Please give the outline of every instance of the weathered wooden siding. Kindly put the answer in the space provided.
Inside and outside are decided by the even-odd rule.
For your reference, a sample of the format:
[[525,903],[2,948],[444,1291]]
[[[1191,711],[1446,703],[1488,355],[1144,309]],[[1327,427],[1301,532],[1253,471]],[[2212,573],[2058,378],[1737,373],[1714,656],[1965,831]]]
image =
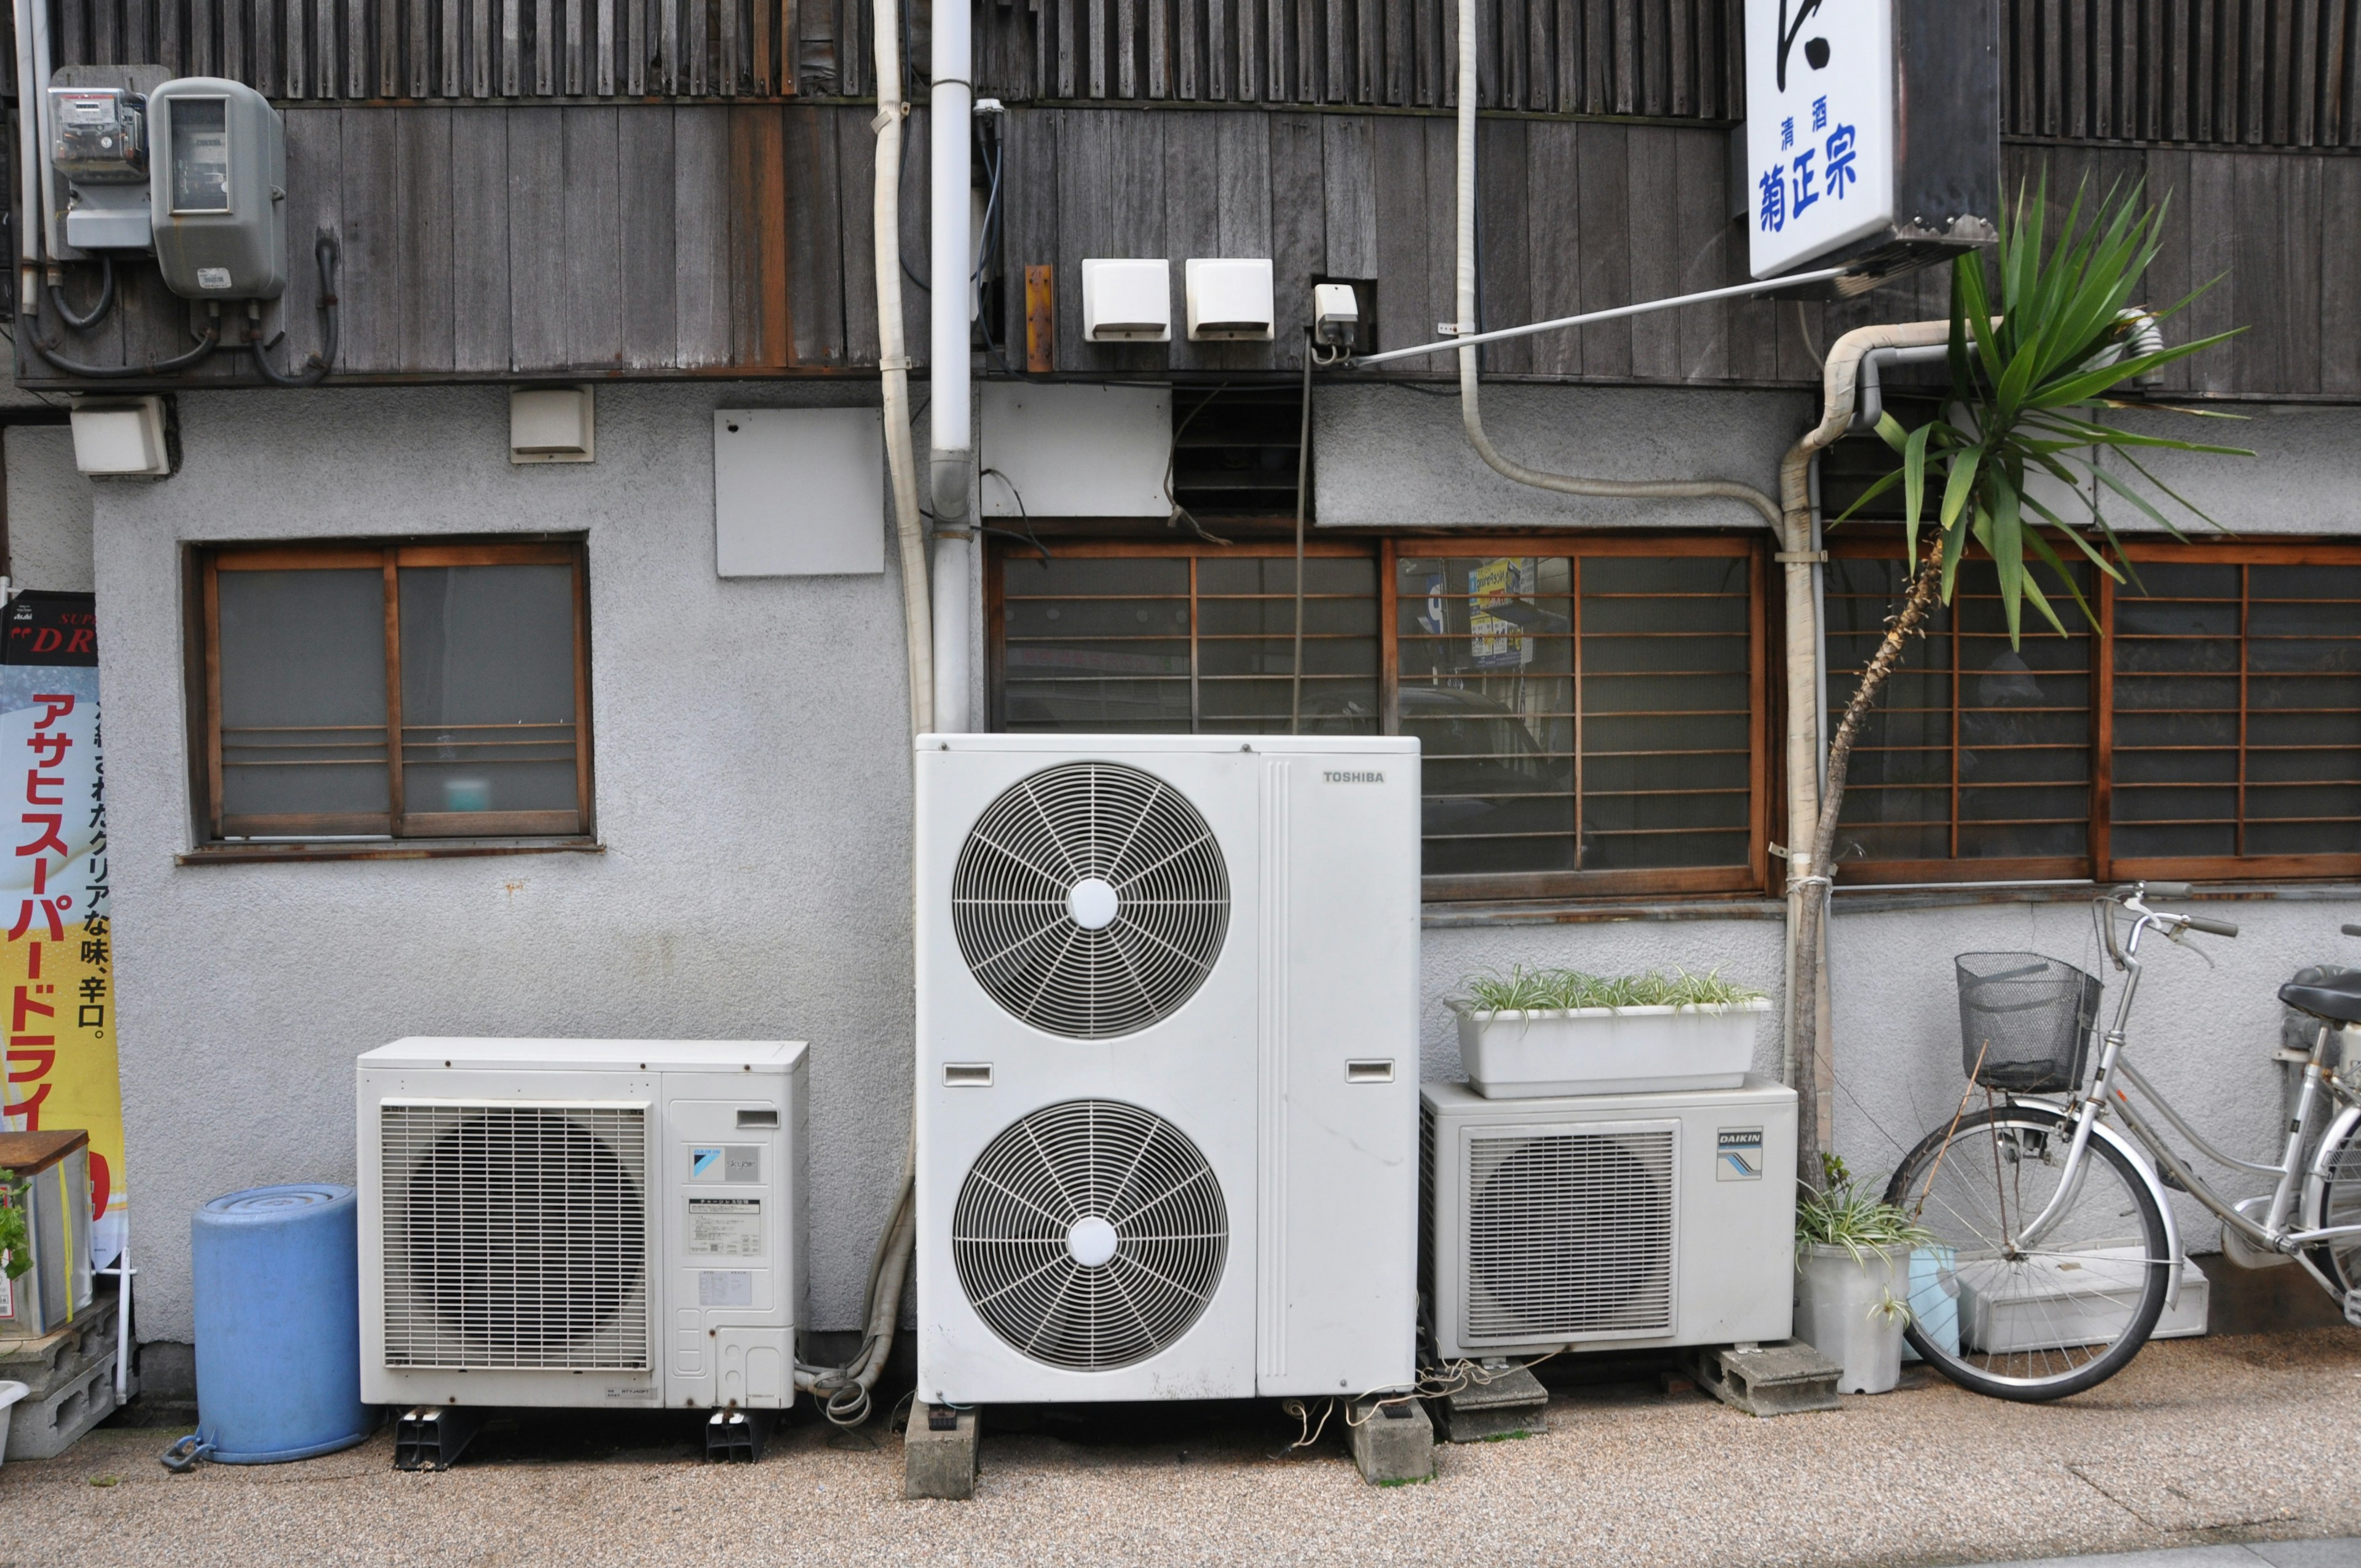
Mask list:
[[[280,309],[291,339],[274,357],[295,366],[318,344],[313,236],[325,227],[342,241],[340,379],[525,375],[829,374],[876,365],[871,192],[875,144],[862,110],[826,105],[630,105],[301,108],[288,111],[291,287]],[[189,346],[189,306],[163,291],[150,264],[123,269],[126,302],[90,334],[64,334],[63,352],[84,363],[141,363]],[[914,159],[902,208],[904,248],[922,275],[927,247],[923,161]],[[915,358],[925,362],[925,293],[905,280]],[[252,380],[246,356],[217,355],[198,376]],[[59,379],[42,361],[20,357],[21,371],[35,383]]]
[[[1004,261],[1011,275],[1043,262],[1057,268],[1058,368],[1071,373],[1277,370],[1298,367],[1314,275],[1376,279],[1380,348],[1434,340],[1436,323],[1454,318],[1454,122],[1441,115],[1045,109],[1011,115],[1007,178],[1012,192]],[[2174,367],[2173,389],[2213,395],[2351,395],[2361,392],[2361,159],[2320,154],[2013,146],[2006,158],[2010,181],[2048,180],[2053,201],[2142,179],[2170,208],[2149,300],[2166,305],[2218,279],[2171,329],[2192,335],[2245,325],[2234,344]],[[1711,128],[1499,117],[1481,124],[1479,217],[1483,325],[1544,319],[1742,281],[1747,235],[1727,211],[1724,133]],[[1806,384],[1831,338],[1857,324],[1947,314],[1949,277],[1938,269],[1839,305],[1729,302],[1487,346],[1491,374],[1712,385]],[[1272,255],[1280,317],[1271,345],[1096,345],[1082,340],[1078,265],[1084,256],[1187,256]],[[1450,372],[1443,356],[1385,367],[1405,378]],[[1023,300],[1010,299],[1001,341],[1023,345]]]
[[[60,63],[160,62],[177,72],[234,76],[283,100],[860,96],[873,93],[867,0],[51,0]],[[1991,0],[2005,10],[2005,131],[2028,137],[2254,146],[2361,146],[2361,0]],[[1456,13],[1452,0],[983,0],[978,30],[977,90],[1006,99],[1438,107],[1455,104]],[[1730,122],[1743,117],[1742,0],[1479,0],[1479,103],[1495,110]],[[911,5],[913,50],[923,78],[929,0]]]
[[[522,375],[837,374],[876,367],[870,203],[874,143],[865,111],[847,105],[590,105],[300,108],[289,111],[291,289],[282,306],[295,363],[314,345],[313,236],[324,226],[344,245],[342,377],[350,379]],[[1431,341],[1453,305],[1454,122],[1447,114],[1041,107],[1012,111],[1005,126],[1004,274],[1046,264],[1056,269],[1056,369],[1073,375],[1281,375],[1297,367],[1313,277],[1375,280],[1380,347]],[[2048,179],[2052,200],[2141,180],[2171,208],[2148,300],[2165,305],[2213,282],[2171,329],[2177,335],[2245,326],[2233,345],[2176,367],[2173,389],[2216,396],[2361,397],[2361,158],[2330,153],[2014,145],[2007,157],[2011,181]],[[1743,277],[1746,231],[1728,212],[1725,131],[1712,127],[1503,116],[1482,123],[1480,206],[1483,323],[1499,326],[1711,288]],[[1487,347],[1489,374],[1694,385],[1808,385],[1826,344],[1853,324],[1945,314],[1949,279],[1937,269],[1839,306],[1733,301]],[[1273,257],[1279,319],[1272,344],[1097,345],[1082,338],[1079,263],[1087,256],[1169,257],[1177,288],[1189,256]],[[126,308],[65,349],[86,363],[142,363],[186,346],[189,316],[144,264],[125,269]],[[912,156],[903,202],[904,256],[924,275],[925,159]],[[1022,287],[1003,291],[993,367],[1025,364]],[[905,311],[923,351],[927,294],[906,275]],[[1441,356],[1386,367],[1406,378],[1451,373]],[[252,378],[241,357],[223,356],[202,373]]]

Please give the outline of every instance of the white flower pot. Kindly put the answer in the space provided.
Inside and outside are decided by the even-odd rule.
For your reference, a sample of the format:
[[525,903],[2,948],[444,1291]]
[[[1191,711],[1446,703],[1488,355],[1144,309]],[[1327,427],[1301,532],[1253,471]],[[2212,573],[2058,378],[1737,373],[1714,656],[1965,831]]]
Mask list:
[[1496,1099],[1740,1087],[1752,1061],[1757,1015],[1770,1010],[1769,999],[1723,1004],[1499,1012],[1461,1010],[1456,1017],[1463,1067],[1477,1092]]
[[1843,1247],[1815,1245],[1806,1249],[1797,1273],[1794,1333],[1840,1366],[1838,1392],[1879,1394],[1893,1389],[1899,1381],[1905,1316],[1882,1309],[1886,1299],[1908,1301],[1910,1253],[1897,1250],[1885,1256],[1869,1251],[1858,1261]]

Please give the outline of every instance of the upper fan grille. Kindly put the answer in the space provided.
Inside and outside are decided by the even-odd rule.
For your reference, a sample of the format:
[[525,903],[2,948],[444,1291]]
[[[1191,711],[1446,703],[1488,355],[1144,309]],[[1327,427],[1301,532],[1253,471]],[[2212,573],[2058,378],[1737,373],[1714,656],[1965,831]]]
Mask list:
[[386,1103],[381,1106],[385,1360],[390,1366],[635,1370],[649,1366],[645,1113],[635,1106],[546,1107]]
[[952,1217],[952,1251],[959,1279],[976,1313],[1005,1342],[1035,1360],[1080,1370],[1103,1370],[1142,1361],[1176,1342],[1193,1324],[1218,1286],[1227,1249],[1226,1211],[1219,1184],[1202,1155],[1186,1135],[1149,1112],[1116,1102],[1084,1100],[1054,1104],[1028,1114],[995,1136],[972,1166]]
[[1074,762],[1050,768],[1010,786],[977,820],[960,853],[951,885],[953,924],[961,952],[982,986],[1013,1015],[1045,1031],[1071,1037],[1103,1037],[1137,1032],[1172,1014],[1194,993],[1219,955],[1226,928],[1229,895],[1223,854],[1202,814],[1167,784],[1141,770],[1108,762]]
[[1673,1322],[1674,1181],[1675,1135],[1653,1132],[1471,1136],[1468,1142],[1467,1339],[1514,1342],[1666,1331]]

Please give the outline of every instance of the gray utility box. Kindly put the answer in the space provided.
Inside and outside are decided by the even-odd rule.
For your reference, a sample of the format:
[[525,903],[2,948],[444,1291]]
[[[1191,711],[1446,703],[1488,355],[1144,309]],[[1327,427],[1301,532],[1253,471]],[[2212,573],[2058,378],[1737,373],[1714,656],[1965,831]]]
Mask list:
[[150,240],[150,203],[143,97],[124,88],[104,87],[52,87],[49,90],[52,162],[68,185],[69,199],[65,214],[66,243],[80,249],[147,250]]
[[232,80],[196,77],[169,81],[148,96],[153,245],[166,286],[182,297],[204,300],[276,299],[286,288],[285,154],[283,123],[260,93]]

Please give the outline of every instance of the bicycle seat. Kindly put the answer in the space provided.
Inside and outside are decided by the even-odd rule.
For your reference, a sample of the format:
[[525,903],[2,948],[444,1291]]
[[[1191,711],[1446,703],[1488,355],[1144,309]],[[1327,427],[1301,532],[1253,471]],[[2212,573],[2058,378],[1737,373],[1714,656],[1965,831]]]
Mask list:
[[2361,971],[2343,970],[2325,974],[2311,983],[2290,983],[2281,987],[2278,995],[2283,1003],[2313,1015],[2343,1024],[2361,1024]]

